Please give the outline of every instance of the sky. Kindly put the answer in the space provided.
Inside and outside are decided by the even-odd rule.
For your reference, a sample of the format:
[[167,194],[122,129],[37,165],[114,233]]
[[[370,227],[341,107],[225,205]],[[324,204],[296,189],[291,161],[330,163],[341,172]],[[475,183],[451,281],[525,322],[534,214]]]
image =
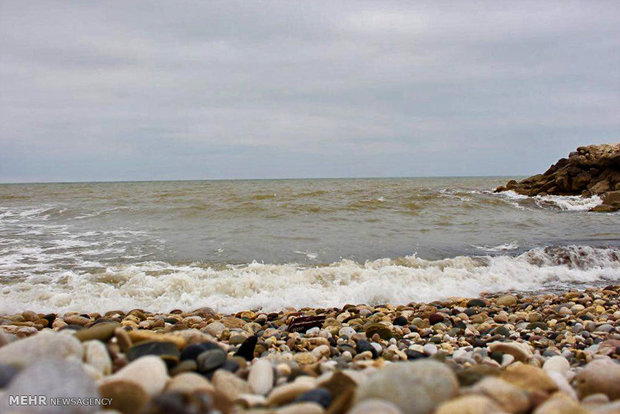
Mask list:
[[526,175],[539,172],[580,145],[620,141],[620,1],[612,1],[324,1],[49,1],[0,1],[0,182],[85,181],[250,178]]

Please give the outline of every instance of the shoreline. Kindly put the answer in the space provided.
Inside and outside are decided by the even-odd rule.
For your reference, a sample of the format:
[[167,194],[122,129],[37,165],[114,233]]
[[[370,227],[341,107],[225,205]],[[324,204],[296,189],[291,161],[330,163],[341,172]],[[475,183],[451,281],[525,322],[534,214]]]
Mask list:
[[[44,315],[29,311],[0,317],[0,407],[6,409],[9,394],[34,392],[52,397],[62,395],[98,398],[95,402],[125,413],[175,412],[170,407],[201,412],[217,409],[224,413],[243,412],[270,413],[448,413],[456,407],[486,407],[487,412],[553,412],[542,410],[558,407],[596,413],[618,412],[620,399],[620,285],[538,295],[490,294],[470,299],[456,299],[404,305],[346,305],[342,308],[301,308],[269,313],[246,311],[221,315],[206,307],[189,312],[152,313],[139,310],[84,314]],[[45,367],[49,383],[37,378],[40,367]],[[80,377],[80,384],[68,391],[65,385]]]

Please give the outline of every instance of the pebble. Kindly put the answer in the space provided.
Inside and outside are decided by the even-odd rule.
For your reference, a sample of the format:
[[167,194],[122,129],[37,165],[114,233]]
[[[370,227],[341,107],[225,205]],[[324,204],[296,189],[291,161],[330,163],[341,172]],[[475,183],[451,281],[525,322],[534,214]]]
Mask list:
[[309,402],[304,402],[300,403],[295,403],[279,409],[275,412],[278,414],[323,414],[324,412],[323,407],[315,403]]
[[554,356],[545,361],[543,365],[543,371],[554,371],[566,376],[570,369],[570,364],[568,360],[562,356]]
[[504,306],[502,307],[509,306],[513,306],[517,304],[517,300],[516,296],[512,295],[505,295],[500,297],[496,300],[496,304],[499,306]]
[[332,401],[332,396],[330,391],[326,389],[321,387],[317,387],[304,393],[297,397],[294,401],[295,403],[304,402],[313,402],[318,404],[327,410]]
[[59,333],[49,330],[43,330],[35,335],[16,341],[10,343],[0,348],[0,364],[15,365],[13,366],[24,367],[43,359],[73,359],[82,360],[83,354],[83,349],[80,341],[75,338],[71,335]]
[[489,349],[493,352],[500,352],[504,354],[509,354],[513,356],[515,360],[523,362],[528,362],[532,358],[533,354],[528,344],[513,342],[494,342],[489,345]]
[[175,376],[170,379],[165,388],[165,392],[178,392],[186,394],[191,394],[195,392],[201,392],[212,393],[215,389],[213,385],[203,376],[192,372],[186,372]]
[[90,340],[83,342],[84,352],[84,361],[91,366],[98,370],[103,376],[111,374],[112,370],[112,363],[106,346],[98,340]]
[[458,391],[458,383],[456,377],[452,371],[444,365],[438,362],[425,360],[420,360],[412,362],[395,363],[387,366],[371,375],[366,381],[359,386],[356,395],[357,402],[372,398],[382,399],[390,401],[396,405],[406,414],[425,414],[430,413],[436,408],[438,404],[455,396]]
[[368,399],[358,403],[350,410],[348,414],[403,414],[399,407],[392,403],[388,401],[377,399]]
[[[111,403],[106,408],[117,410],[124,414],[141,414],[144,408],[148,402],[150,397],[142,386],[133,381],[122,379],[108,380],[99,385],[99,392],[101,397],[109,399]],[[107,414],[108,410],[104,411]]]
[[120,327],[120,323],[116,322],[102,322],[94,325],[88,328],[82,329],[76,332],[74,336],[81,341],[98,340],[103,342],[107,342],[114,334],[116,329]]
[[471,388],[471,392],[484,395],[492,399],[504,410],[509,413],[514,413],[521,414],[527,412],[530,407],[530,403],[528,393],[516,386],[496,377],[490,376],[483,379],[477,383]]
[[436,414],[453,414],[457,413],[462,414],[500,414],[505,413],[494,401],[486,397],[478,395],[469,395],[467,396],[463,396],[441,404],[434,412]]
[[306,381],[294,381],[294,382],[279,386],[273,389],[268,396],[267,403],[269,405],[276,406],[286,404],[291,402],[300,395],[314,388],[314,383]]
[[227,358],[227,355],[225,351],[219,348],[212,349],[202,352],[197,358],[197,362],[199,371],[204,372],[211,371],[220,367],[224,364]]
[[223,370],[216,370],[211,381],[216,390],[220,392],[231,400],[234,400],[242,394],[246,394],[251,392],[249,384],[238,376],[230,372]]
[[264,359],[259,359],[254,363],[250,369],[248,377],[248,382],[253,393],[260,395],[267,395],[273,387],[274,379],[274,369],[272,364],[268,361]]
[[584,407],[578,402],[567,396],[561,393],[557,393],[537,407],[533,412],[533,414],[591,414],[590,410]]
[[156,356],[145,356],[131,362],[114,374],[105,378],[102,382],[117,380],[126,380],[140,385],[148,395],[152,396],[161,392],[164,388],[168,380],[167,368],[162,359]]
[[590,361],[577,375],[576,378],[577,387],[580,399],[592,394],[601,393],[607,395],[612,401],[620,398],[620,364],[608,358]]
[[[9,397],[18,395],[35,396],[44,396],[48,399],[57,397],[62,398],[95,398],[99,396],[96,384],[86,373],[79,362],[74,360],[43,360],[32,364],[19,373],[12,381],[0,399],[0,412],[9,412],[15,408],[9,404]],[[92,405],[55,406],[49,405],[36,407],[31,411],[27,408],[28,412],[43,412],[47,414],[63,413],[74,414],[94,413],[99,407]]]

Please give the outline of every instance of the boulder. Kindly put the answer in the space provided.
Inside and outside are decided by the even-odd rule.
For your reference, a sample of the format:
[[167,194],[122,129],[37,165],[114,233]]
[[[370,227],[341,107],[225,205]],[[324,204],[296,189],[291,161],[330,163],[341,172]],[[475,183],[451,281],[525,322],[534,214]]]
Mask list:
[[499,192],[511,190],[523,195],[532,196],[548,194],[555,195],[580,195],[584,196],[597,195],[603,197],[603,203],[591,210],[599,212],[608,212],[620,210],[620,194],[612,194],[620,192],[620,143],[610,144],[593,145],[580,147],[567,158],[563,158],[553,165],[543,174],[538,174],[520,181],[511,180],[504,186],[497,187],[495,191]]

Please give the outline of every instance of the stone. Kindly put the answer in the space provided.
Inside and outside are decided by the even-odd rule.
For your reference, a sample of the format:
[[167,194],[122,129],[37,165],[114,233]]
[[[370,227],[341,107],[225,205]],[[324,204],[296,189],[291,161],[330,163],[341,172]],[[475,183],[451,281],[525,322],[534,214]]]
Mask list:
[[307,365],[314,364],[317,360],[317,359],[312,353],[308,352],[299,352],[294,355],[294,359],[298,364],[303,365]]
[[216,390],[220,392],[233,401],[242,394],[246,394],[251,392],[249,384],[245,381],[234,374],[224,370],[216,370],[211,381]]
[[396,326],[404,326],[408,324],[408,322],[407,318],[401,315],[394,319],[393,324]]
[[101,322],[103,323],[98,323],[88,328],[82,329],[76,332],[74,336],[81,341],[98,340],[103,342],[107,342],[114,334],[116,329],[120,327],[120,323],[116,322]]
[[271,406],[280,406],[292,402],[300,395],[314,388],[315,387],[314,383],[307,381],[300,381],[298,380],[293,382],[278,386],[271,391],[267,399],[267,404]]
[[129,361],[132,361],[145,356],[152,355],[160,357],[166,362],[170,364],[174,364],[178,362],[180,358],[180,352],[174,343],[166,342],[156,342],[148,341],[150,342],[145,342],[132,346],[127,353],[127,357]]
[[530,407],[530,402],[527,392],[501,379],[494,377],[486,377],[477,383],[471,388],[471,392],[484,395],[492,399],[505,411],[509,413],[520,414],[526,413]]
[[496,301],[496,305],[504,307],[509,306],[513,306],[517,304],[517,300],[516,296],[512,295],[506,295],[499,297]]
[[15,376],[16,376],[19,371],[20,370],[11,365],[6,365],[2,364],[0,367],[0,389],[7,387]]
[[171,343],[175,345],[178,349],[183,349],[186,345],[186,341],[182,336],[170,334],[166,334],[148,330],[133,330],[127,332],[129,336],[134,344],[139,344],[145,342],[160,342]]
[[485,300],[481,299],[472,299],[468,301],[467,306],[468,308],[475,307],[485,307],[487,306],[487,302]]
[[581,405],[580,403],[561,393],[557,393],[536,408],[533,412],[533,414],[591,414],[591,411]]
[[251,361],[254,357],[255,348],[257,343],[258,339],[257,337],[253,335],[248,338],[243,342],[238,350],[235,355],[243,358],[247,361]]
[[121,351],[126,354],[133,344],[131,339],[129,335],[125,329],[123,328],[116,328],[114,334]]
[[392,403],[388,401],[376,399],[367,399],[356,404],[348,413],[349,414],[403,414],[399,407]]
[[413,362],[401,362],[388,365],[374,373],[363,383],[358,387],[355,398],[357,402],[374,398],[390,401],[396,405],[406,414],[430,414],[441,403],[454,397],[458,392],[458,381],[453,372],[446,366],[438,362],[429,360],[417,360]]
[[319,405],[315,403],[309,402],[303,402],[301,403],[295,403],[279,409],[276,412],[276,414],[323,414],[324,412],[323,408]]
[[191,394],[195,392],[203,392],[212,394],[215,388],[204,376],[191,372],[185,372],[172,377],[167,384],[165,388],[165,392],[177,392],[187,394]]
[[327,410],[332,401],[332,396],[330,391],[325,388],[317,387],[298,396],[294,401],[294,403],[307,402],[313,402],[318,404]]
[[248,376],[248,382],[253,393],[260,395],[267,395],[273,387],[274,379],[274,369],[271,363],[265,359],[258,359],[251,367]]
[[205,351],[199,355],[197,359],[198,367],[199,371],[206,372],[214,370],[222,366],[225,362],[227,358],[227,355],[225,351],[219,348]]
[[441,404],[434,413],[437,414],[453,414],[457,413],[462,414],[505,414],[506,412],[501,409],[494,401],[486,397],[478,395],[470,395],[466,396],[463,396]]
[[204,330],[207,333],[215,337],[219,337],[226,328],[221,322],[215,321],[205,327]]
[[83,341],[84,353],[84,362],[97,369],[104,376],[112,373],[112,363],[106,346],[98,340],[89,340],[84,342]]
[[116,410],[124,414],[141,414],[149,401],[149,396],[142,386],[132,381],[121,379],[109,380],[99,385],[99,391],[101,398],[109,399],[110,403],[106,408]]
[[379,335],[380,339],[388,340],[393,337],[393,333],[389,326],[379,323],[375,323],[367,326],[365,330],[367,337],[371,338],[375,334]]
[[611,401],[615,400],[620,398],[620,364],[608,358],[603,359],[597,359],[590,362],[577,374],[576,379],[577,387],[580,398],[583,398],[589,395],[597,393],[602,393],[608,396]]
[[540,368],[530,365],[519,363],[515,363],[500,373],[500,378],[522,389],[530,391],[540,391],[550,393],[557,391],[558,388],[554,381]]
[[83,356],[83,349],[80,341],[71,335],[59,333],[49,330],[42,330],[38,334],[16,341],[10,343],[0,348],[0,364],[4,364],[13,365],[19,367],[25,367],[40,360],[47,359],[76,359],[81,361]]
[[357,342],[356,347],[356,349],[355,347],[357,354],[360,354],[367,351],[371,352],[373,358],[377,358],[377,352],[375,348],[368,341],[361,339]]
[[350,338],[351,337],[356,334],[356,331],[352,327],[347,326],[340,328],[340,330],[338,332],[338,336],[346,336]]
[[162,359],[156,356],[150,355],[134,360],[114,374],[103,379],[103,383],[110,381],[121,379],[133,382],[141,386],[150,397],[161,392],[164,388],[168,380],[168,376],[166,366]]
[[[0,412],[9,412],[16,407],[10,406],[9,401],[10,396],[22,395],[33,396],[44,396],[48,398],[74,398],[93,399],[99,397],[96,384],[86,373],[79,362],[72,360],[40,360],[21,371],[13,380],[0,399]],[[30,413],[43,413],[47,414],[64,413],[73,414],[94,413],[99,408],[95,405],[57,405],[42,405],[25,408]]]
[[570,364],[568,360],[562,356],[554,356],[545,361],[543,365],[543,371],[554,371],[559,373],[565,376],[570,370]]
[[500,352],[504,354],[509,354],[513,356],[517,361],[524,362],[528,362],[532,358],[533,354],[531,350],[531,347],[527,344],[515,342],[493,342],[488,345],[491,352]]

